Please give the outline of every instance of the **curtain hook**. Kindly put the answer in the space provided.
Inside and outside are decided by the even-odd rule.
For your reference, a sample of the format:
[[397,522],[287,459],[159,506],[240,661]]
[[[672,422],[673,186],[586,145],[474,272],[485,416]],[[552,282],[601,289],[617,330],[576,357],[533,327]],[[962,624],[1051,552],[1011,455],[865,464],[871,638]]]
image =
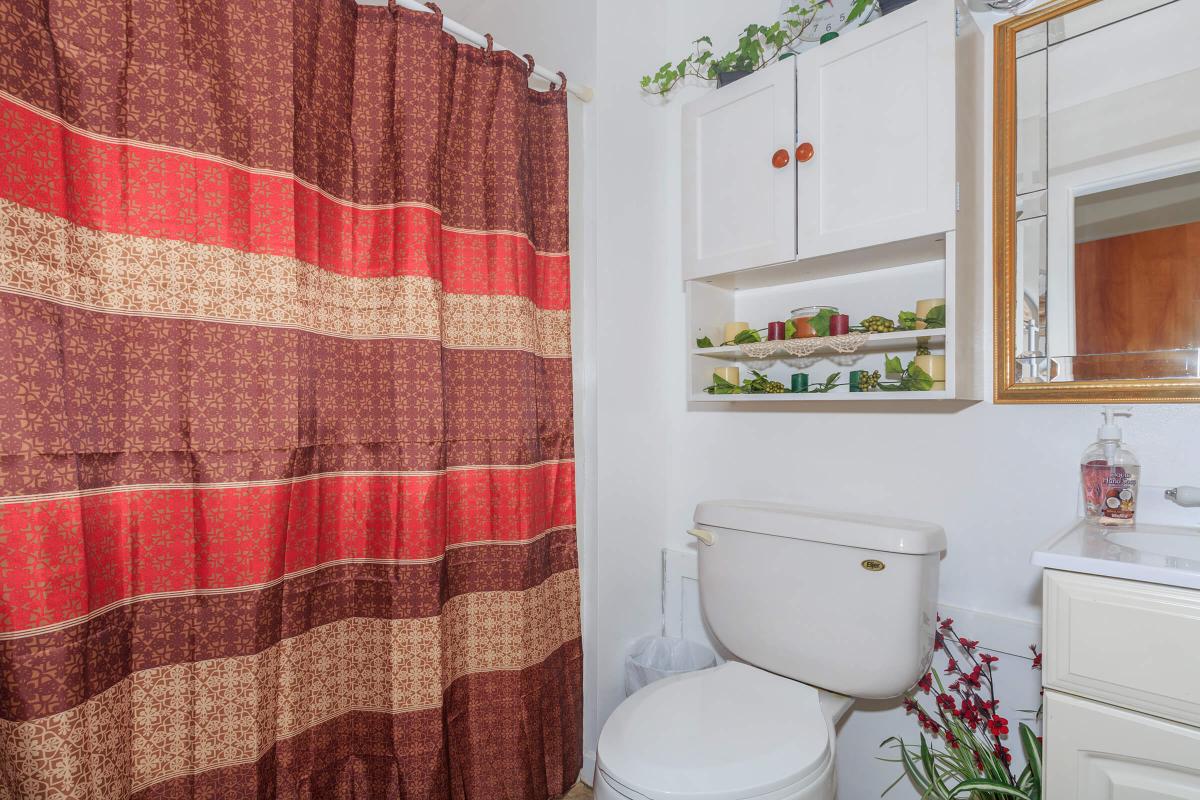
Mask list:
[[557,87],[559,92],[566,92],[567,88],[567,77],[563,71],[558,71],[557,74],[561,79],[561,83],[559,87]]
[[486,41],[486,48],[485,53],[489,56],[493,55],[494,40],[493,35],[489,33],[484,34]]
[[535,61],[532,55],[527,53],[522,56],[527,62],[528,75],[532,76],[534,72],[535,68]]

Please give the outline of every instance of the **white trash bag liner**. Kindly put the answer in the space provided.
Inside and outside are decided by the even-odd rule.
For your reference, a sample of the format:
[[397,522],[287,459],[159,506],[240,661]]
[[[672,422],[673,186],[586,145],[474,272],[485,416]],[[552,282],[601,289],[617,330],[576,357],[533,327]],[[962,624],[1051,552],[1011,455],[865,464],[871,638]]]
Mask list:
[[625,688],[627,696],[655,681],[675,675],[713,667],[717,664],[716,654],[708,646],[684,639],[658,636],[647,636],[636,640],[629,648],[625,661]]

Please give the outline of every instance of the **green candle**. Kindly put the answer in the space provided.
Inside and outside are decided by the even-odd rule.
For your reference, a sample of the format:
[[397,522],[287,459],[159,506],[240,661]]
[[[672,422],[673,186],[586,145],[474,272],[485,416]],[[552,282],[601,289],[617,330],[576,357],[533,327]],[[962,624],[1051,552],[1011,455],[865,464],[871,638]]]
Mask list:
[[808,390],[809,377],[807,373],[793,373],[791,376],[791,391],[794,393],[806,393]]

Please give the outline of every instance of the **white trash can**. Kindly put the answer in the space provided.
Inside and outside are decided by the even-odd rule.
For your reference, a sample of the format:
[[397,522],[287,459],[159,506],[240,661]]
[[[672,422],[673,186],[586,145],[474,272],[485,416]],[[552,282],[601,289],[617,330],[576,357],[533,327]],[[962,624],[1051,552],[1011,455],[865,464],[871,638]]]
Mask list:
[[625,688],[627,697],[647,685],[661,679],[688,672],[709,668],[717,665],[717,657],[713,650],[703,644],[679,638],[656,636],[647,636],[636,640],[628,649],[625,661]]

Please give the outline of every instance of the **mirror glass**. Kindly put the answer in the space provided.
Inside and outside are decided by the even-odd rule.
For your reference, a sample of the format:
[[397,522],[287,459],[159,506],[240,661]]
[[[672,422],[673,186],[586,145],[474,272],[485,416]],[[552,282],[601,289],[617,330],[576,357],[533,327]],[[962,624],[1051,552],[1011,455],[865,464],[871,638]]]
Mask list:
[[1015,287],[1016,374],[1018,382],[1080,382],[1120,379],[1200,378],[1200,52],[1193,35],[1200,27],[1200,3],[1193,0],[1102,0],[1018,32],[1015,45]]

